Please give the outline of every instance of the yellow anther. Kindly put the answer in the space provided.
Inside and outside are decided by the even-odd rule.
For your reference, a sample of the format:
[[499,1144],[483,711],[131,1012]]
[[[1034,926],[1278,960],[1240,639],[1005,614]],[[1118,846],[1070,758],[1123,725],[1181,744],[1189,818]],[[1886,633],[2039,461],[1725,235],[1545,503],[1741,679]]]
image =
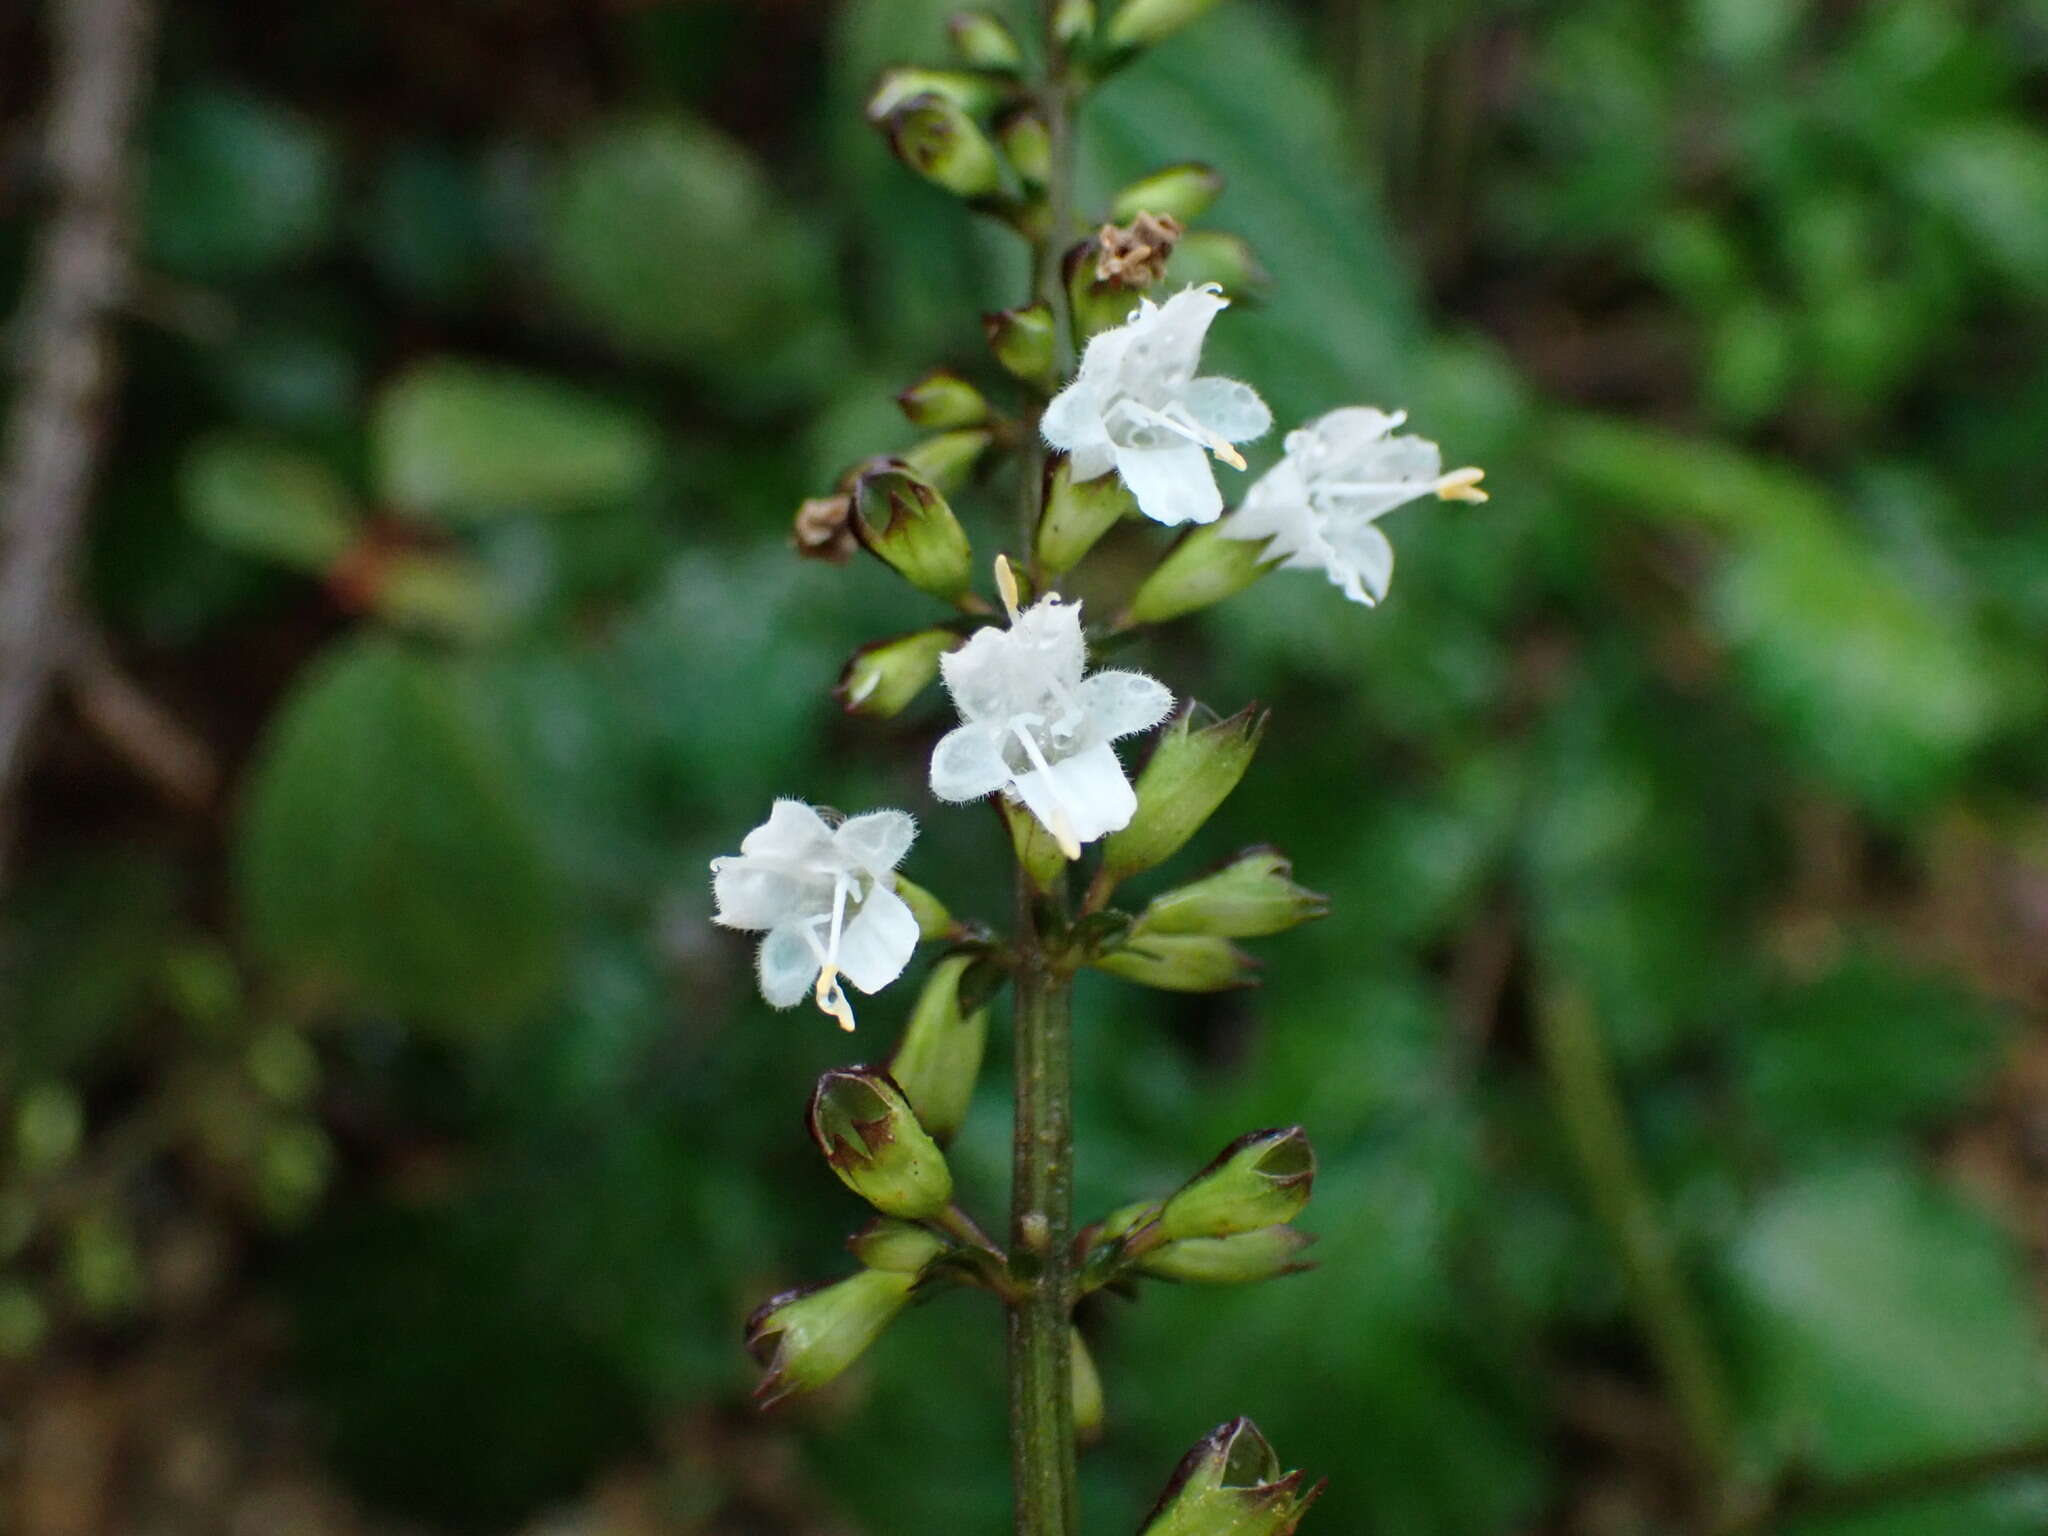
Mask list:
[[1006,555],[1000,553],[995,557],[994,568],[995,583],[1009,619],[1014,623],[1019,618],[1019,592],[1017,580]]
[[820,970],[815,991],[815,1001],[819,1009],[835,1019],[843,1031],[852,1032],[856,1029],[854,1015],[843,989],[838,985],[836,969],[828,966]]
[[1478,483],[1484,476],[1484,470],[1476,467],[1467,467],[1445,474],[1437,483],[1436,494],[1440,500],[1477,504],[1486,502],[1489,498],[1486,492],[1480,488]]

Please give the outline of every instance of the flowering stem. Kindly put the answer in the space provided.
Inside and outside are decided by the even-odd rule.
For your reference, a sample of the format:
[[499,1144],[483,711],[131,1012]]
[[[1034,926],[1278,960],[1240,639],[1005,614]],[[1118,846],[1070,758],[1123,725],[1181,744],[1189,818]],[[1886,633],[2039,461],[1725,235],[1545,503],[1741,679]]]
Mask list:
[[[1033,881],[1020,863],[1015,871],[1014,994],[1015,1089],[1010,1270],[1019,1294],[1008,1307],[1009,1408],[1017,1536],[1075,1536],[1079,1526],[1069,1331],[1076,1282],[1071,1250],[1073,1153],[1070,1008],[1071,974],[1048,949]],[[1054,34],[1052,0],[1043,0],[1047,67],[1040,99],[1051,147],[1044,232],[1033,243],[1031,269],[1034,295],[1052,309],[1061,377],[1071,367],[1071,332],[1059,256],[1071,234],[1072,89],[1063,48]],[[1035,595],[1040,585],[1035,536],[1043,513],[1046,455],[1034,404],[1028,421],[1019,504],[1020,557],[1026,562]]]

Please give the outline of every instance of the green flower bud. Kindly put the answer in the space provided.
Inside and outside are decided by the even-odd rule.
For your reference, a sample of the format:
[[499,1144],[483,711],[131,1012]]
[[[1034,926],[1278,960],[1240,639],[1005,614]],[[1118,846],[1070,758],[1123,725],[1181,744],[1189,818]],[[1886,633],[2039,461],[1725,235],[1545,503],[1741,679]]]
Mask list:
[[879,124],[898,108],[920,96],[933,95],[950,102],[969,115],[980,116],[994,111],[1014,89],[1008,83],[977,72],[901,66],[885,70],[863,109],[869,122]]
[[959,197],[971,199],[991,198],[1003,190],[1003,165],[993,144],[976,120],[952,98],[927,91],[899,102],[877,122],[898,158],[919,175]]
[[1097,21],[1095,0],[1054,0],[1051,28],[1054,40],[1063,49],[1071,50],[1084,45],[1093,37]]
[[1166,1202],[1158,1221],[1167,1240],[1223,1237],[1290,1222],[1310,1199],[1317,1162],[1306,1132],[1297,1126],[1252,1132],[1234,1142]]
[[1024,55],[1018,40],[1007,24],[992,12],[977,9],[955,13],[947,21],[947,31],[952,48],[961,61],[971,68],[1009,74],[1019,72],[1024,62]]
[[1040,894],[1048,894],[1057,887],[1068,864],[1053,833],[1044,827],[1027,808],[1003,798],[999,803],[1001,813],[1009,830],[1015,857]]
[[896,893],[911,910],[918,923],[920,940],[930,941],[948,937],[953,931],[953,919],[943,903],[929,891],[909,880],[898,872],[894,877]]
[[1124,0],[1111,20],[1108,32],[1108,40],[1112,48],[1118,50],[1133,50],[1152,46],[1189,24],[1213,7],[1217,0]]
[[1255,296],[1270,286],[1271,278],[1247,241],[1237,235],[1212,230],[1188,232],[1176,245],[1168,264],[1168,282],[1175,287],[1216,283],[1234,300]]
[[940,1142],[951,1138],[963,1123],[982,1064],[988,1032],[988,1017],[984,999],[962,998],[962,984],[979,958],[968,953],[946,956],[933,967],[890,1062],[889,1069],[929,1133]]
[[966,482],[975,465],[993,440],[993,433],[985,428],[966,428],[941,432],[914,445],[900,454],[898,459],[942,492],[950,494],[959,490]]
[[911,1220],[922,1220],[941,1214],[952,1201],[953,1184],[945,1158],[921,1124],[902,1090],[884,1073],[871,1067],[830,1070],[820,1078],[806,1118],[814,1140],[842,1182],[884,1214]]
[[890,1217],[877,1217],[848,1240],[849,1249],[865,1268],[915,1276],[921,1275],[930,1264],[953,1246],[945,1239],[919,1224]]
[[833,693],[847,713],[877,719],[894,718],[938,676],[939,656],[960,643],[960,636],[947,628],[932,628],[873,642],[854,652],[842,671]]
[[1239,784],[1262,737],[1268,715],[1249,707],[1232,717],[1197,726],[1194,709],[1184,710],[1161,736],[1135,787],[1139,805],[1129,825],[1107,838],[1099,881],[1105,888],[1130,875],[1159,865],[1182,847]]
[[1170,215],[1185,225],[1196,219],[1212,205],[1225,187],[1224,177],[1212,167],[1198,162],[1187,162],[1162,169],[1127,185],[1113,200],[1110,217],[1112,223],[1128,223],[1142,212]]
[[1049,307],[1041,303],[1022,308],[998,311],[984,316],[984,326],[991,351],[1006,371],[1025,381],[1043,385],[1053,382],[1055,346],[1054,321]]
[[1313,1267],[1300,1261],[1299,1255],[1317,1239],[1283,1224],[1220,1237],[1191,1238],[1169,1243],[1145,1256],[1138,1266],[1143,1273],[1158,1278],[1193,1284],[1232,1284],[1257,1282]]
[[855,527],[862,544],[919,589],[950,601],[967,591],[971,575],[971,549],[964,531],[940,491],[905,461],[884,461],[860,474],[855,486]]
[[981,425],[989,419],[990,406],[979,390],[951,370],[941,368],[933,371],[896,396],[899,406],[913,425],[932,431]]
[[1135,935],[1202,934],[1232,939],[1274,935],[1328,913],[1328,898],[1294,884],[1289,861],[1273,848],[1250,849],[1218,872],[1155,898],[1136,922]]
[[1217,1428],[1190,1451],[1180,1464],[1141,1531],[1141,1536],[1290,1536],[1322,1491],[1323,1483],[1304,1488],[1302,1472],[1282,1473],[1272,1448],[1250,1419],[1240,1418]]
[[1225,939],[1198,935],[1134,935],[1125,943],[1092,960],[1093,967],[1134,983],[1170,991],[1204,993],[1255,985],[1256,960]]
[[1070,1328],[1071,1388],[1072,1416],[1077,1442],[1091,1444],[1100,1437],[1105,1417],[1105,1403],[1100,1374],[1078,1329]]
[[1098,1240],[1105,1242],[1120,1240],[1156,1218],[1160,1213],[1162,1202],[1155,1200],[1135,1202],[1113,1212],[1098,1225],[1095,1235]]
[[1123,624],[1157,624],[1212,605],[1249,587],[1277,563],[1265,554],[1265,541],[1228,538],[1218,532],[1229,524],[1227,518],[1221,522],[1198,526],[1182,538],[1140,586],[1122,620]]
[[1047,575],[1054,578],[1073,568],[1118,520],[1137,514],[1136,501],[1114,472],[1077,484],[1072,478],[1070,460],[1062,454],[1051,463],[1036,546],[1040,563]]
[[791,1291],[769,1300],[748,1319],[746,1347],[766,1373],[753,1394],[762,1407],[770,1406],[793,1394],[817,1390],[844,1372],[872,1343],[905,1306],[918,1279],[915,1273],[869,1268],[836,1283]]
[[1045,121],[1035,110],[1024,108],[1012,112],[999,121],[997,129],[998,141],[1010,163],[1024,183],[1031,187],[1043,188],[1049,180],[1051,165],[1051,140]]

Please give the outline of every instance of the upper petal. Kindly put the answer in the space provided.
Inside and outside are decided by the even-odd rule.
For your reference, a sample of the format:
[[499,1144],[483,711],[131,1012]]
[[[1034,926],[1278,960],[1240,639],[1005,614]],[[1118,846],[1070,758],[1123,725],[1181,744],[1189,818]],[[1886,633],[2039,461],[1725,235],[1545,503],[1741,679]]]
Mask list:
[[993,724],[969,722],[944,735],[933,751],[929,776],[931,790],[939,799],[958,803],[978,799],[1001,788],[1009,780],[1009,770],[1001,752],[1001,726]]
[[1193,443],[1179,441],[1157,448],[1118,448],[1115,455],[1117,471],[1145,515],[1166,525],[1213,522],[1222,512],[1223,502],[1204,450]]
[[1152,728],[1166,718],[1173,708],[1173,696],[1164,684],[1136,671],[1107,670],[1088,676],[1078,690],[1092,724],[1105,740],[1113,740]]
[[757,952],[757,975],[762,996],[775,1008],[789,1008],[804,999],[820,970],[819,962],[806,938],[802,924],[791,923],[772,929],[762,941]]
[[910,960],[919,938],[919,925],[909,906],[893,891],[878,886],[872,889],[842,934],[838,964],[842,973],[862,992],[873,994],[897,978]]
[[856,865],[876,873],[893,869],[905,856],[915,836],[915,820],[907,813],[896,810],[879,810],[850,818],[832,834],[838,850]]
[[1132,323],[1129,341],[1123,353],[1120,377],[1125,388],[1155,404],[1160,394],[1177,395],[1193,381],[1206,333],[1213,319],[1229,302],[1213,289],[1189,287]]
[[815,809],[802,801],[786,798],[774,801],[768,820],[748,833],[741,843],[741,853],[750,856],[787,859],[800,859],[815,854],[819,844],[829,841],[830,829]]
[[1229,442],[1246,442],[1263,435],[1272,426],[1272,414],[1269,407],[1249,385],[1219,376],[1196,378],[1187,386],[1182,398],[1189,411],[1202,426]]

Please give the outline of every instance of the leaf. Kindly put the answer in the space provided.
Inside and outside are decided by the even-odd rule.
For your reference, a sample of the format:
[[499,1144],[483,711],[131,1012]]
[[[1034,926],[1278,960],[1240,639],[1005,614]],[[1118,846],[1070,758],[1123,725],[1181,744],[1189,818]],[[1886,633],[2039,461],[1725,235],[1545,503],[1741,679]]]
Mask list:
[[519,1021],[550,994],[559,971],[564,921],[530,810],[516,797],[497,743],[483,728],[484,710],[472,675],[458,664],[375,635],[339,646],[319,660],[274,722],[253,779],[237,857],[238,895],[253,943],[275,966],[428,1025],[478,1031]]
[[203,440],[186,455],[181,472],[181,491],[189,517],[208,535],[231,549],[311,573],[326,572],[354,542],[361,524],[348,489],[317,459],[246,436],[221,434]]
[[1752,1414],[1778,1449],[1809,1454],[1815,1470],[1841,1476],[2001,1446],[2048,1429],[2048,1365],[2021,1258],[2014,1244],[1974,1210],[1901,1168],[1869,1164],[1806,1175],[1774,1194],[1754,1212],[1732,1249],[1732,1271],[1743,1313]]
[[639,416],[546,377],[448,359],[422,363],[385,388],[374,408],[371,430],[379,495],[404,511],[468,521],[514,511],[557,512],[584,508],[628,497],[645,483],[654,466],[658,443]]
[[333,222],[335,181],[332,151],[322,131],[282,108],[252,98],[213,91],[190,91],[169,101],[154,121],[145,187],[146,244],[151,261],[177,274],[197,278],[233,278],[255,274],[308,252],[328,236]]

